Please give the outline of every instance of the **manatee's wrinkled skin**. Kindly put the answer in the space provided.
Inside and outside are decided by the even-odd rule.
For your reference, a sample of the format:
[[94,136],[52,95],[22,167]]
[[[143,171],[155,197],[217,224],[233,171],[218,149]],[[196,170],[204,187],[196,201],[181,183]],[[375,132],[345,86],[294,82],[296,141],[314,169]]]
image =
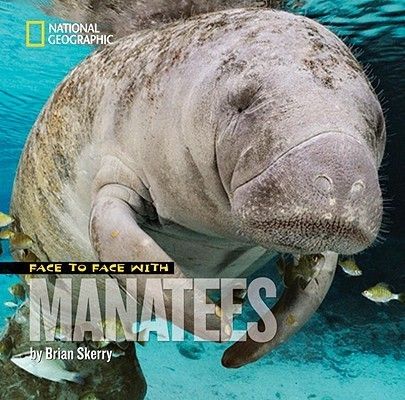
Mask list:
[[[73,71],[55,92],[34,126],[21,159],[13,195],[13,213],[25,233],[36,239],[37,247],[34,252],[42,259],[94,259],[96,255],[88,237],[88,224],[93,198],[101,187],[116,182],[135,191],[143,200],[139,217],[144,228],[158,238],[163,230],[189,229],[198,234],[203,234],[236,244],[253,241],[244,239],[237,230],[241,222],[232,213],[232,206],[239,209],[239,194],[237,188],[262,172],[289,150],[316,136],[315,142],[332,137],[330,145],[337,150],[330,161],[343,177],[346,168],[361,168],[364,163],[370,176],[369,196],[361,196],[371,203],[355,211],[367,211],[370,221],[363,221],[369,232],[369,240],[354,250],[360,251],[372,242],[378,231],[381,211],[381,198],[373,180],[384,150],[385,130],[381,108],[360,67],[343,43],[323,27],[305,18],[275,11],[242,11],[238,10],[202,16],[185,22],[178,22],[163,30],[142,32],[119,41],[90,57]],[[312,247],[310,251],[336,250],[351,254],[351,248],[330,248],[331,242]],[[306,199],[308,209],[312,204],[303,190],[311,190],[303,185],[299,194],[292,193],[293,200]],[[201,274],[218,267],[218,259],[204,262],[198,261],[207,266]],[[361,147],[365,154],[355,153],[345,158],[345,144],[348,151],[355,146]],[[336,207],[324,208],[333,215],[343,208],[336,202]],[[300,165],[311,162],[303,153]],[[336,132],[341,132],[341,142],[337,146]],[[335,193],[343,202],[347,193]],[[231,202],[236,191],[238,196],[236,205]],[[320,189],[317,200],[324,200]]]
[[[306,18],[282,12],[241,9],[210,14],[175,23],[159,30],[143,31],[122,39],[89,57],[70,74],[54,93],[34,126],[21,159],[13,193],[12,210],[18,228],[35,240],[34,253],[42,260],[94,260],[173,259],[177,264],[176,277],[245,277],[260,267],[278,251],[300,254],[323,253],[327,268],[304,292],[295,287],[285,293],[275,315],[283,337],[277,336],[277,344],[286,340],[297,328],[284,326],[283,312],[290,309],[300,327],[319,306],[332,280],[337,253],[352,254],[367,248],[377,236],[381,221],[382,202],[377,173],[384,151],[385,125],[381,107],[363,71],[346,46],[324,27]],[[228,367],[240,366],[256,359],[272,347],[271,342],[259,347],[248,342],[231,348],[223,362]],[[186,313],[186,328],[192,331],[192,316]]]

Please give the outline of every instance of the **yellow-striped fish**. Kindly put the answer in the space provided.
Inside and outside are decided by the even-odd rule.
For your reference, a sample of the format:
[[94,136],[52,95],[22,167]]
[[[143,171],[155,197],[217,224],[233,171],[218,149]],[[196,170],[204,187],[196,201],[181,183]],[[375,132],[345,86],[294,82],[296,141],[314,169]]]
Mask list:
[[11,358],[11,362],[32,375],[55,382],[62,383],[66,381],[83,384],[84,380],[82,376],[79,372],[68,371],[64,362],[58,359],[52,360],[46,359],[43,357],[40,361],[34,360],[31,357],[30,352],[26,352],[15,356]]
[[353,258],[349,258],[349,259],[344,260],[340,260],[339,259],[338,264],[347,275],[352,276],[360,276],[362,275],[362,271],[358,266]]
[[388,285],[384,283],[378,283],[378,284],[362,292],[362,295],[372,301],[378,303],[387,303],[393,300],[397,300],[404,304],[405,300],[405,293],[395,294],[391,291]]
[[22,233],[16,232],[18,233],[14,233],[10,239],[10,244],[16,249],[29,249],[33,246],[33,242],[31,238],[28,236]]
[[14,220],[10,215],[0,212],[0,228],[2,228],[11,225],[14,221]]
[[24,299],[26,295],[26,293],[25,289],[23,285],[19,283],[12,285],[9,289],[10,294],[11,294],[17,298],[22,299]]
[[14,232],[8,229],[6,230],[0,231],[0,240],[8,240],[12,238],[14,234]]

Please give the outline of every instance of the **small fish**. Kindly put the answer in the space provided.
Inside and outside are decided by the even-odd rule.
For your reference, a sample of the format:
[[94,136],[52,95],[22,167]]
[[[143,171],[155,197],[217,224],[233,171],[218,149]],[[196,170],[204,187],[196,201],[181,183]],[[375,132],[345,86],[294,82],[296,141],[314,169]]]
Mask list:
[[118,358],[122,356],[125,356],[125,351],[124,351],[120,349],[115,349],[117,350],[113,351],[112,356],[114,358]]
[[12,285],[9,289],[10,294],[19,299],[25,299],[26,295],[26,293],[25,289],[23,285],[19,283]]
[[16,249],[30,249],[33,245],[33,240],[28,236],[22,233],[17,232],[19,233],[14,233],[14,234],[10,239],[10,244]]
[[32,252],[25,249],[25,250],[22,251],[23,254],[21,256],[21,261],[26,262],[36,262],[40,261],[38,257]]
[[89,341],[89,344],[92,348],[97,349],[103,349],[110,345],[112,343],[108,340],[104,339],[100,341]]
[[247,289],[235,289],[233,292],[234,296],[233,297],[233,302],[236,304],[243,304],[247,294]]
[[167,323],[163,318],[156,317],[154,322],[156,325],[151,329],[151,321],[146,321],[142,322],[138,321],[134,324],[133,328],[133,332],[137,334],[136,342],[142,346],[146,346],[150,339],[152,335],[156,336],[158,341],[166,341],[170,340],[168,334],[167,327]]
[[295,275],[300,278],[304,279],[305,282],[307,282],[313,278],[316,274],[318,272],[315,268],[320,258],[320,256],[316,255],[304,255],[306,256],[301,256],[298,261],[298,264],[295,268]]
[[0,228],[2,228],[11,225],[14,221],[14,219],[10,216],[1,212],[0,213]]
[[302,288],[304,289],[310,281],[316,277],[319,272],[318,263],[320,259],[321,255],[305,255],[300,257],[292,262],[288,263],[282,256],[277,263],[278,269],[284,279],[284,283],[286,287],[290,287],[294,282],[298,280]]
[[68,341],[68,338],[64,333],[61,327],[57,326],[55,329],[54,337],[56,341],[60,341],[65,342],[63,341]]
[[[115,339],[114,342],[122,342],[126,341],[125,329],[124,328],[120,319],[115,320],[117,321],[107,320],[103,320],[102,324],[102,328],[105,334],[111,330],[112,330],[114,339]],[[110,338],[106,338],[107,341]],[[115,330],[114,327],[114,323],[115,325]]]
[[286,323],[291,326],[293,326],[297,324],[297,320],[295,316],[293,314],[289,314],[286,319]]
[[99,398],[93,393],[88,393],[84,394],[81,398],[80,396],[80,400],[99,400]]
[[7,336],[0,340],[0,361],[5,361],[10,359],[11,357],[12,351],[14,347],[14,342],[11,336]]
[[[116,321],[110,320],[103,320],[99,326],[104,335],[101,341],[94,341],[89,338],[89,345],[96,349],[102,349],[108,346],[112,343],[122,343],[126,341],[125,332],[124,328],[120,319],[114,320]],[[106,335],[112,331],[112,337],[107,337]]]
[[14,302],[8,301],[4,303],[5,306],[9,308],[16,308],[20,307]]
[[15,322],[17,322],[19,324],[25,324],[27,322],[27,318],[18,311],[14,317]]
[[387,303],[393,300],[397,300],[401,302],[401,303],[405,303],[405,293],[395,294],[390,290],[389,286],[385,283],[378,283],[378,284],[362,292],[363,296],[372,301],[378,303]]
[[190,341],[187,341],[183,342],[178,342],[176,346],[180,354],[186,358],[193,360],[197,360],[201,359],[205,352],[205,348],[201,342]]
[[8,229],[6,230],[0,231],[0,240],[7,240],[11,239],[14,235],[14,232]]
[[41,361],[33,360],[29,351],[15,356],[10,359],[16,365],[27,372],[35,376],[59,383],[66,381],[83,384],[84,380],[81,374],[77,372],[67,371],[65,363],[61,360],[49,360],[42,358]]
[[353,258],[348,258],[350,259],[343,260],[339,260],[338,264],[347,275],[352,276],[360,276],[362,275],[362,271],[358,266]]

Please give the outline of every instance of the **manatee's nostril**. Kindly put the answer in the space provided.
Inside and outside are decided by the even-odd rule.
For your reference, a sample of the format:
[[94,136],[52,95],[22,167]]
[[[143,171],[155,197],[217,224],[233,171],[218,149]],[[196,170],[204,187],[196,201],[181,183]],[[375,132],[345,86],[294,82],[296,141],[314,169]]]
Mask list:
[[325,193],[329,193],[332,189],[333,183],[331,179],[328,176],[324,175],[318,175],[315,180],[315,184],[318,189],[319,190]]
[[354,194],[359,194],[361,192],[365,189],[365,184],[362,180],[358,180],[352,185],[351,189],[351,193]]

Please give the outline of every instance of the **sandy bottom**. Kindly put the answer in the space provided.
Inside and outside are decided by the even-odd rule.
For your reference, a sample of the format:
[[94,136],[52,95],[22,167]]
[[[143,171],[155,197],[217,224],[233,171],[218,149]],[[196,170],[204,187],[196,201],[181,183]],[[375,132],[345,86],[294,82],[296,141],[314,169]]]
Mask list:
[[[305,399],[334,400],[372,400],[395,399],[400,400],[405,398],[405,362],[397,359],[392,355],[381,356],[371,353],[362,353],[345,349],[346,354],[338,356],[332,347],[318,346],[320,336],[313,337],[308,329],[292,340],[288,345],[257,363],[237,370],[227,370],[221,366],[220,361],[224,346],[207,343],[202,344],[203,350],[199,347],[197,355],[198,359],[191,359],[181,355],[175,343],[150,343],[147,347],[138,349],[139,358],[149,385],[147,400],[159,399],[253,399],[262,400],[277,399],[300,400]],[[328,332],[323,339],[327,342],[334,342],[336,337]],[[302,354],[306,353],[307,357],[294,356],[294,353]],[[191,349],[196,346],[191,342]]]

